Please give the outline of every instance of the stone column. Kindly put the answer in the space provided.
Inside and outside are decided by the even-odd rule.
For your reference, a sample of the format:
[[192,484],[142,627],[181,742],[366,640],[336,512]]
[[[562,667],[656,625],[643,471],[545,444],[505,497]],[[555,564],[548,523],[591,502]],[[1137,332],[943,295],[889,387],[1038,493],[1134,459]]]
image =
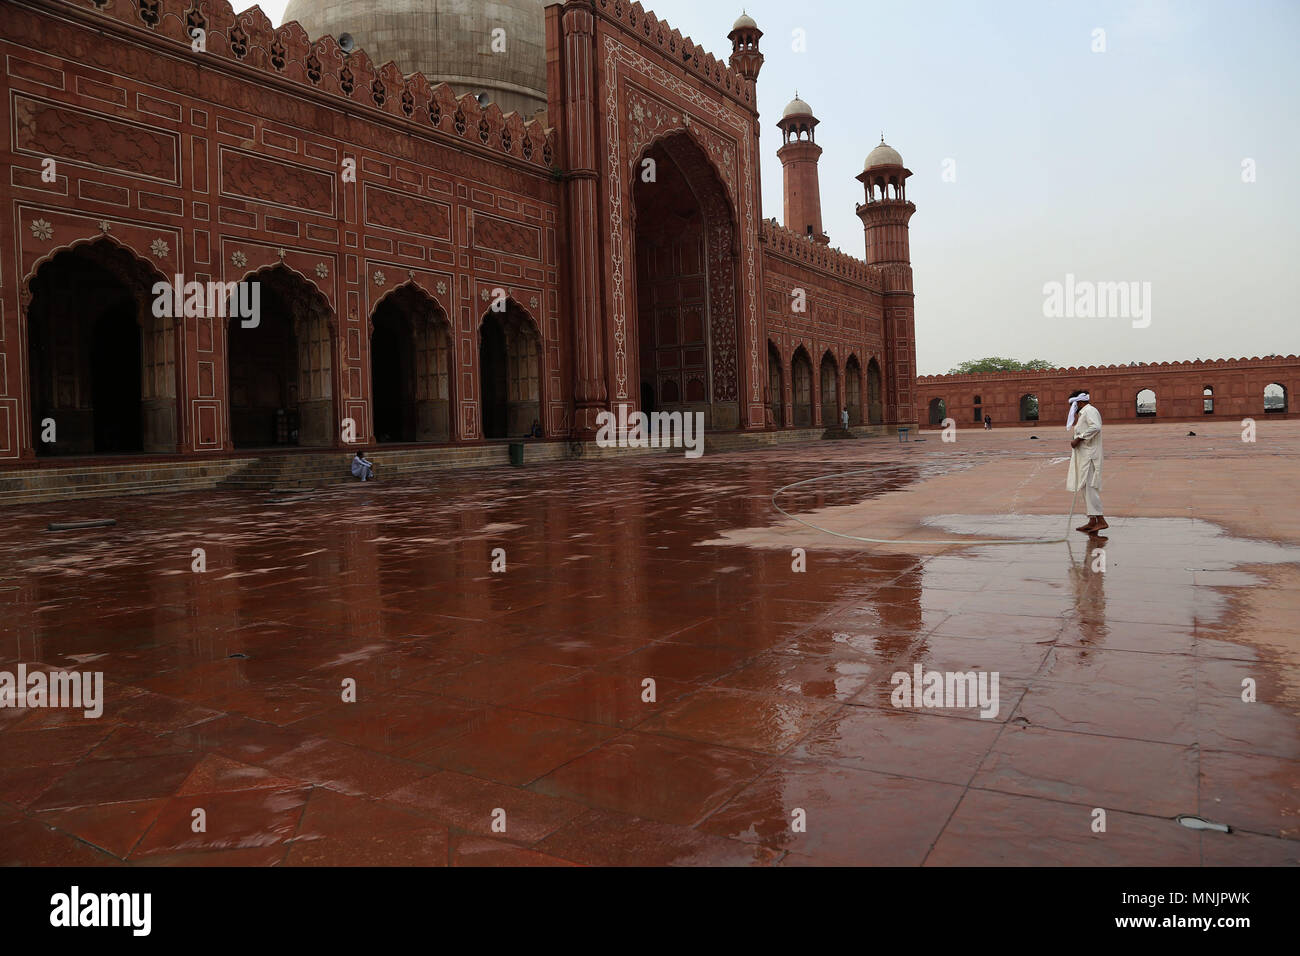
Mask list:
[[608,408],[608,390],[605,360],[605,321],[602,296],[603,261],[599,212],[597,70],[595,51],[595,19],[587,4],[571,0],[565,6],[561,21],[561,46],[563,81],[563,148],[567,170],[565,190],[569,252],[569,299],[574,331],[575,410],[574,433],[586,438],[595,434],[597,413]]

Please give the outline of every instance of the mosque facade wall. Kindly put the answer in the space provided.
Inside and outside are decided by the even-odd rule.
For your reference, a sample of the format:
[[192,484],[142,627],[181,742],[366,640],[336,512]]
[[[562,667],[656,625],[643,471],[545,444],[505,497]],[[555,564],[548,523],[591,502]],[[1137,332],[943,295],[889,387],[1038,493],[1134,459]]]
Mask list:
[[[31,463],[38,457],[40,409],[33,391],[29,316],[41,271],[65,253],[89,250],[145,288],[159,282],[235,283],[275,275],[320,323],[320,335],[299,344],[303,442],[330,448],[374,442],[377,393],[371,354],[376,312],[395,297],[418,294],[449,337],[443,413],[449,443],[484,441],[482,330],[487,311],[503,297],[538,341],[533,403],[510,409],[511,427],[534,410],[547,439],[590,436],[597,412],[637,402],[634,177],[646,149],[669,143],[686,170],[716,183],[716,220],[729,226],[710,234],[711,302],[714,427],[757,429],[790,425],[771,418],[768,341],[787,364],[799,344],[840,364],[839,396],[846,401],[843,370],[851,358],[883,370],[883,424],[911,421],[911,375],[898,376],[882,325],[892,313],[910,344],[910,276],[903,304],[879,270],[849,256],[817,263],[806,250],[784,251],[761,217],[759,126],[754,84],[637,5],[572,3],[546,8],[550,128],[388,65],[373,64],[363,49],[345,55],[331,36],[312,40],[296,22],[275,28],[257,7],[236,15],[225,0],[14,0],[0,8],[0,120],[0,368],[0,463]],[[236,447],[230,363],[232,324],[212,300],[158,325],[142,313],[145,453],[196,456],[226,454]],[[780,314],[780,290],[797,285],[811,292],[807,314]]]

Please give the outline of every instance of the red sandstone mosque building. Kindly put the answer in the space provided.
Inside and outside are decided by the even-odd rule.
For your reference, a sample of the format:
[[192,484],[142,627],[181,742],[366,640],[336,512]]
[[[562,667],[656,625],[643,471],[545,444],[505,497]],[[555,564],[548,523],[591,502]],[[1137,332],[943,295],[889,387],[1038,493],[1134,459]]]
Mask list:
[[[830,249],[821,224],[815,113],[797,97],[776,121],[785,176],[784,227],[764,215],[760,195],[761,128],[754,84],[764,61],[758,24],[743,14],[728,34],[732,54],[723,62],[638,5],[612,0],[441,2],[436,39],[449,49],[421,46],[421,0],[384,5],[295,0],[278,30],[256,6],[236,16],[226,0],[8,0],[0,10],[0,59],[4,72],[0,255],[0,464],[121,453],[201,459],[282,446],[344,448],[349,442],[460,445],[522,436],[537,423],[548,439],[590,438],[602,410],[700,411],[713,431],[822,428],[847,409],[851,423],[891,428],[918,422],[907,170],[898,152],[883,143],[870,151],[862,174],[865,259]],[[156,285],[194,282],[210,292],[158,315]],[[257,283],[261,303],[255,324],[229,313],[237,283]],[[345,26],[355,17],[354,34],[308,33],[298,20]],[[381,54],[423,57],[427,74]],[[506,51],[493,58],[497,19]]]

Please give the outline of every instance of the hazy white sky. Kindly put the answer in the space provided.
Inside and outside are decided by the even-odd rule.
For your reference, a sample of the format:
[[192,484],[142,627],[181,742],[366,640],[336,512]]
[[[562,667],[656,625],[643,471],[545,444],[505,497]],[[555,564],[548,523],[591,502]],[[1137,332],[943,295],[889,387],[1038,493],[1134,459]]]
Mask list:
[[[1290,0],[1152,0],[1077,2],[1042,0],[915,0],[903,4],[856,0],[742,0],[735,4],[689,0],[652,0],[647,7],[718,56],[730,52],[725,36],[743,4],[762,28],[766,62],[759,80],[765,216],[783,217],[776,121],[796,88],[818,115],[824,226],[834,245],[860,258],[865,240],[853,206],[864,197],[854,177],[882,132],[913,172],[907,195],[918,207],[911,229],[920,374],[943,372],[965,359],[999,355],[1071,365],[1300,353],[1295,287],[1300,250],[1300,122],[1300,5]],[[1044,318],[1044,286],[1069,274],[1078,281],[1151,283],[1150,323],[1143,329],[1127,318]],[[285,0],[269,0],[260,5],[278,24]],[[1105,31],[1106,52],[1091,52],[1097,28]],[[1255,182],[1243,183],[1244,160],[1254,161]],[[804,30],[807,51],[795,52],[795,30]],[[956,181],[942,178],[948,159]]]

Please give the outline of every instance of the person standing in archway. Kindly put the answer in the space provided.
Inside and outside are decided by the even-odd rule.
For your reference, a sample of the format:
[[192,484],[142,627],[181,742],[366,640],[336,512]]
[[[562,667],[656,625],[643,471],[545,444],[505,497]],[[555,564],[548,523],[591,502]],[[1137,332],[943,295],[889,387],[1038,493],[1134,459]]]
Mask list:
[[1103,456],[1101,415],[1090,403],[1090,395],[1084,390],[1071,395],[1066,428],[1070,431],[1072,452],[1066,488],[1073,493],[1083,488],[1089,521],[1075,530],[1090,534],[1108,528],[1100,497]]

